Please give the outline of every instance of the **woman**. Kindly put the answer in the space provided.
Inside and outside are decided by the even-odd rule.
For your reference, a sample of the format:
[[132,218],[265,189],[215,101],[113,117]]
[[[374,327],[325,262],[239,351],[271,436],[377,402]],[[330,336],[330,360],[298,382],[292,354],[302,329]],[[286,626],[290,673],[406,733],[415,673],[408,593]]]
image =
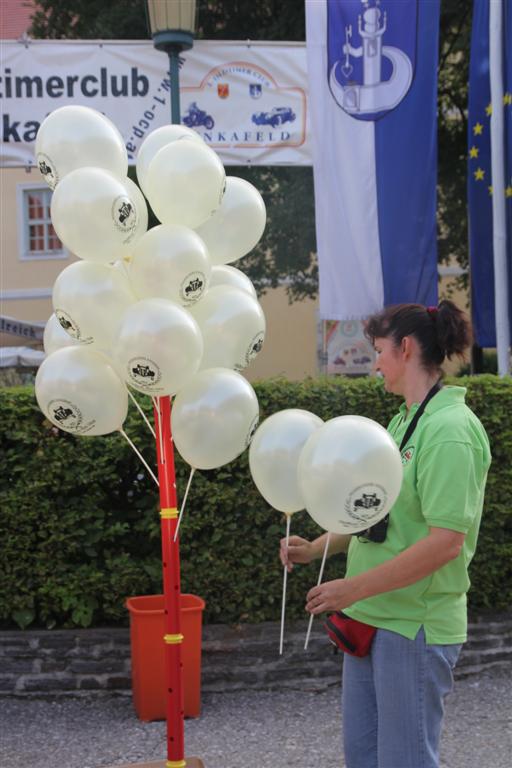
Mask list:
[[[467,632],[466,594],[470,585],[467,570],[476,547],[487,473],[491,461],[488,438],[480,422],[464,402],[466,388],[451,386],[440,387],[441,366],[446,356],[462,355],[470,340],[470,327],[463,313],[452,302],[442,301],[437,308],[411,304],[389,307],[369,319],[365,330],[377,353],[376,368],[384,378],[385,390],[403,396],[405,402],[387,428],[401,449],[404,477],[399,497],[391,509],[385,539],[380,544],[366,537],[331,535],[329,554],[348,551],[346,576],[309,590],[306,610],[313,614],[343,610],[346,615],[377,629],[368,655],[360,658],[345,654],[343,673],[344,748],[347,768],[437,768],[444,699],[454,685],[452,672]],[[281,542],[281,559],[290,571],[294,563],[308,563],[322,555],[327,533],[311,542],[295,536]],[[413,425],[417,411],[425,400],[424,410]]]

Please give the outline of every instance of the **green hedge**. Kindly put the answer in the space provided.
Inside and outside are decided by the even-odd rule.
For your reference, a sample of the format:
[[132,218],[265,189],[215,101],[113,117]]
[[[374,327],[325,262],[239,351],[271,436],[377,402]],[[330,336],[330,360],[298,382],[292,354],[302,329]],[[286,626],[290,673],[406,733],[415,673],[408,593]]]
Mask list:
[[[0,494],[0,627],[62,627],[121,624],[128,620],[124,603],[127,596],[161,592],[160,536],[157,493],[153,483],[122,437],[76,438],[55,429],[38,410],[32,388],[0,389],[2,424],[0,437],[3,458]],[[256,490],[248,472],[247,455],[219,470],[195,473],[181,536],[182,589],[205,598],[207,622],[279,620],[283,573],[277,557],[278,540],[284,533],[284,517],[267,506]],[[468,403],[482,419],[491,439],[493,457],[478,552],[472,565],[470,603],[474,611],[489,608],[502,611],[511,605],[512,579],[512,382],[488,375],[456,381],[468,387]],[[256,384],[262,418],[287,407],[303,407],[326,419],[346,413],[365,415],[385,425],[395,411],[399,401],[384,392],[381,383],[373,379],[353,379],[314,379],[299,383],[277,380]],[[318,564],[296,569],[288,580],[288,616],[303,617],[304,595],[317,578]],[[150,461],[154,461],[154,441],[135,408],[126,422],[126,431]],[[320,531],[304,511],[292,519],[292,533],[315,537]],[[343,557],[330,559],[325,578],[343,574]],[[182,494],[189,471],[177,456],[177,484]],[[141,398],[149,413],[148,399]]]

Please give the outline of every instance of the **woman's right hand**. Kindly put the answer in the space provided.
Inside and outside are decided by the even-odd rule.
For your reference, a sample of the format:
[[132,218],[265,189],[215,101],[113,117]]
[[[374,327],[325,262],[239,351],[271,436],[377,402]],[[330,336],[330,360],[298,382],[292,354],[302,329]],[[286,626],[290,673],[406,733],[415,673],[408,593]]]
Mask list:
[[295,563],[306,564],[311,562],[315,557],[315,550],[312,542],[297,536],[289,536],[288,546],[285,538],[281,539],[280,546],[280,558],[283,566],[287,567],[288,572],[291,572]]

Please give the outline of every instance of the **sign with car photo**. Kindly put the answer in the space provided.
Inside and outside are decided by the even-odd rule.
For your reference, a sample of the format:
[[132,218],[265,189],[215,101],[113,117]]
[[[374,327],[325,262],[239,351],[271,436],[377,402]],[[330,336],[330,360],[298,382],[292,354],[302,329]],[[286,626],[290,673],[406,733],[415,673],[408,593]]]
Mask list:
[[[27,46],[17,41],[3,41],[3,61],[6,73],[2,111],[2,166],[28,165],[33,163],[35,137],[40,124],[49,111],[70,104],[92,107],[114,120],[124,138],[130,163],[135,163],[140,146],[149,132],[170,122],[170,80],[167,57],[145,41],[45,41],[33,41]],[[193,48],[180,56],[181,123],[198,132],[226,165],[259,164],[311,165],[308,130],[306,50],[304,43],[289,43],[218,41],[196,41]]]
[[363,321],[357,320],[355,321],[324,321],[324,358],[326,362],[326,374],[361,375],[372,374],[375,355],[373,348],[364,335]]

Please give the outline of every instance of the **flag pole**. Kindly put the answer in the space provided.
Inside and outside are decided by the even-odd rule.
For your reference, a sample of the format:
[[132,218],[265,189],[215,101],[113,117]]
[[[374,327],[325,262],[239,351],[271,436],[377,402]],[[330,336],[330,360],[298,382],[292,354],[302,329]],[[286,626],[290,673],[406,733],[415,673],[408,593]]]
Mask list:
[[492,184],[493,248],[496,337],[498,368],[498,375],[503,376],[510,374],[510,330],[507,261],[505,181],[504,164],[504,142],[505,136],[503,102],[504,95],[503,76],[503,10],[501,2],[491,2],[489,10],[489,52],[490,86],[492,110],[490,124]]

